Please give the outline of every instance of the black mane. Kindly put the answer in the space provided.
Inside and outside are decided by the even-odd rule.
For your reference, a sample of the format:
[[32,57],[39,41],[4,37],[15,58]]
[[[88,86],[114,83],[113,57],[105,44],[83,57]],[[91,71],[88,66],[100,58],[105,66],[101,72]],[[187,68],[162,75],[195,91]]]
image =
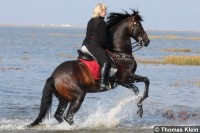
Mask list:
[[116,25],[117,23],[122,21],[127,18],[131,16],[133,16],[137,19],[135,20],[142,21],[143,21],[142,17],[140,16],[138,11],[132,10],[133,12],[134,13],[130,14],[126,11],[123,12],[125,13],[115,13],[113,12],[109,13],[108,18],[107,16],[107,20],[106,24],[107,22],[107,27],[108,29],[111,28],[111,27]]

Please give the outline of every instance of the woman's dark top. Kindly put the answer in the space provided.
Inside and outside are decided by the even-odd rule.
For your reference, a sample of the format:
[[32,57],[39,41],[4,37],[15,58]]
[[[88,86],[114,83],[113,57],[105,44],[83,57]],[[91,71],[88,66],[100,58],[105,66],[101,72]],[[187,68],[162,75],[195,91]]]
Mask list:
[[87,29],[86,36],[83,42],[83,45],[93,45],[100,46],[105,49],[108,47],[108,41],[106,28],[106,24],[103,17],[99,17],[95,18],[91,18],[88,23],[87,25]]

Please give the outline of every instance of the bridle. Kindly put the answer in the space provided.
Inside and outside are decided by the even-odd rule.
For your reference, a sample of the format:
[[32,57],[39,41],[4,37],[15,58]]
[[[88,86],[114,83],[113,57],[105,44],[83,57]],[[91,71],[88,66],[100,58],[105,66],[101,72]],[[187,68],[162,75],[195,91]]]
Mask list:
[[[130,37],[136,40],[136,41],[132,43],[131,40],[129,44],[130,44],[132,49],[131,51],[134,52],[144,47],[145,45],[143,38],[142,38],[145,34],[146,33],[142,31],[141,33],[140,27],[141,29],[139,21],[138,24],[135,20],[131,19],[130,21],[132,21],[132,22],[129,28],[130,28],[129,33]],[[115,58],[133,58],[132,54],[127,54],[123,52],[119,51],[115,49],[111,50],[116,54],[114,54]]]
[[[139,35],[136,40],[139,40],[137,41],[136,41],[132,43],[131,42],[132,48],[132,52],[134,52],[142,48],[145,44],[142,37],[144,34],[143,32],[143,34],[139,34]],[[136,38],[132,36],[135,36],[136,33],[139,28],[140,28],[138,24],[136,24],[138,23],[134,21],[132,27],[131,28],[131,32],[132,38]],[[136,48],[137,47],[139,48]]]
[[[136,42],[131,43],[132,47],[132,52],[134,52],[142,48],[144,45],[140,45],[140,43],[136,41]],[[134,48],[136,48],[137,46],[138,48],[134,50]],[[135,44],[137,45],[134,45]]]

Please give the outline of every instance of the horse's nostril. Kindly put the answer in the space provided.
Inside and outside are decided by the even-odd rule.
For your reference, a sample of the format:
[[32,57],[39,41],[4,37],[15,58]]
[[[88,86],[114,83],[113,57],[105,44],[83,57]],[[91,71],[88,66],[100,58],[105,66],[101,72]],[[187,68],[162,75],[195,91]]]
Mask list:
[[150,42],[149,38],[145,44],[145,46],[148,46]]

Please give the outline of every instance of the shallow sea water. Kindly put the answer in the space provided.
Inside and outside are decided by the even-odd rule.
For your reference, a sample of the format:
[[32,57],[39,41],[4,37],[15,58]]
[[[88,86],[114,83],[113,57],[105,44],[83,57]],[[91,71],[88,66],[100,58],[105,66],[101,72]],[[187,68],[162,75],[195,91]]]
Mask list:
[[[200,66],[184,66],[170,65],[148,64],[142,64],[138,63],[136,74],[147,76],[150,80],[150,88],[149,97],[143,102],[144,114],[142,118],[139,118],[136,113],[138,108],[136,107],[137,98],[131,90],[121,87],[115,89],[104,93],[88,94],[87,95],[80,109],[75,116],[75,126],[70,126],[65,122],[59,125],[53,117],[55,111],[58,103],[56,98],[54,97],[53,103],[51,111],[45,120],[41,125],[31,129],[25,127],[32,122],[38,114],[43,87],[46,80],[57,66],[61,63],[67,60],[73,60],[77,58],[76,50],[80,47],[85,34],[85,29],[73,28],[37,27],[0,27],[0,117],[0,132],[7,133],[48,133],[46,132],[62,133],[67,132],[72,133],[79,132],[88,133],[95,132],[102,133],[106,132],[111,133],[153,133],[154,126],[159,125],[193,125],[195,126],[200,125],[200,87],[198,84],[200,80],[199,74],[200,70]],[[200,41],[198,40],[156,38],[152,40],[149,46],[134,53],[135,58],[141,58],[160,59],[169,55],[199,55]],[[183,38],[192,37],[200,37],[200,32],[185,32],[163,31],[147,31],[148,35],[155,36],[162,36],[169,35],[178,36]],[[163,52],[164,48],[189,48],[193,52]],[[144,83],[136,83],[140,90],[140,95],[144,89]],[[171,114],[173,118],[168,117]]]

